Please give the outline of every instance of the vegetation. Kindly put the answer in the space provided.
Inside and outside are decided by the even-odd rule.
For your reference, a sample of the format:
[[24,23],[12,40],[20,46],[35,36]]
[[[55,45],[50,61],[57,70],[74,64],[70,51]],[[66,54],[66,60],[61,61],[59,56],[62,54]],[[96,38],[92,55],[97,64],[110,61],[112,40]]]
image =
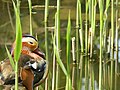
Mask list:
[[[118,80],[117,82],[118,66],[118,38],[119,40],[118,33],[119,26],[118,21],[118,0],[110,0],[86,0],[84,1],[80,0],[76,0],[76,27],[73,27],[71,19],[71,10],[68,11],[68,20],[66,29],[65,48],[67,49],[63,50],[60,48],[62,47],[61,40],[61,21],[60,17],[61,13],[60,11],[61,9],[61,5],[60,7],[61,0],[57,0],[56,7],[56,12],[54,16],[55,22],[53,28],[52,26],[53,31],[52,32],[51,39],[53,47],[53,60],[49,59],[50,52],[49,47],[49,36],[48,38],[49,32],[49,17],[50,11],[49,13],[49,8],[51,8],[49,4],[50,2],[49,0],[45,0],[45,12],[44,16],[45,36],[45,45],[46,59],[53,64],[52,69],[53,71],[49,73],[45,86],[45,90],[57,90],[60,88],[61,76],[61,70],[63,71],[65,79],[65,83],[63,87],[66,90],[81,90],[82,88],[83,76],[85,79],[85,90],[96,90],[95,86],[96,82],[95,76],[99,77],[98,82],[98,89],[101,90],[105,89],[108,90],[117,90],[117,86]],[[15,64],[13,61],[7,48],[6,46],[6,49],[12,65],[15,71],[16,75],[16,81],[15,86],[16,86],[15,90],[18,90],[18,86],[17,82],[18,82],[17,76],[18,68],[18,62],[22,45],[21,44],[22,33],[20,17],[20,4],[19,0],[17,0],[17,4],[13,1],[12,0],[16,18],[16,45],[14,55],[15,53],[14,61],[15,59]],[[31,0],[28,0],[29,5],[30,21],[30,33],[31,35],[35,32],[32,29],[32,4]],[[98,62],[99,62],[97,70],[98,71],[97,75],[96,75],[94,67],[97,61]],[[61,52],[62,52],[65,51],[66,53],[64,56],[66,60],[63,61],[61,57]],[[84,11],[85,13],[83,18],[83,10],[82,5],[85,5],[85,9]],[[50,82],[52,82],[52,86],[50,88]],[[97,57],[97,60],[94,60],[94,57]],[[71,69],[71,62],[72,64],[72,72]],[[108,23],[108,22],[110,21],[110,27]],[[71,56],[73,56],[73,61],[71,60],[72,58]],[[99,24],[98,26],[97,28],[97,24]],[[114,54],[116,55],[114,58]],[[75,33],[71,33],[74,32],[75,30]],[[72,49],[72,54],[71,52]],[[49,80],[52,79],[51,81]]]

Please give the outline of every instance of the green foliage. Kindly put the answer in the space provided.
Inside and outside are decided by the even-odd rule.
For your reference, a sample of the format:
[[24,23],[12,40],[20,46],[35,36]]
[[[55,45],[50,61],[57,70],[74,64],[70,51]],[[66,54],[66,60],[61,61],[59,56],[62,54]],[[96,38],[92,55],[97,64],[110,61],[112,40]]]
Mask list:
[[71,26],[70,13],[69,14],[68,19],[67,32],[66,38],[67,42],[67,51],[66,49],[67,53],[67,70],[69,74],[70,72],[70,67],[69,69],[70,61],[71,56],[70,58],[71,54],[70,56],[71,48]]
[[32,35],[33,34],[32,31],[32,4],[31,0],[28,0],[29,7],[30,19],[30,34]]
[[14,56],[14,60],[17,61],[18,61],[21,53],[22,45],[22,34],[21,23],[19,13],[19,11],[15,4],[14,0],[13,3],[13,4],[16,17],[16,42]]
[[67,51],[66,49],[67,53],[67,73],[68,73],[67,77],[66,81],[67,79],[66,84],[66,90],[72,90],[71,84],[70,71],[70,60],[71,56],[70,58],[71,54],[70,56],[71,52],[71,21],[70,16],[70,12],[69,10],[68,22],[67,29],[67,33],[66,37],[67,41]]
[[6,50],[10,61],[10,65],[11,64],[13,69],[15,69],[15,64],[11,55],[6,45],[5,46]]
[[11,2],[13,2],[14,12],[15,10],[16,22],[16,34],[15,47],[14,54],[15,68],[15,90],[18,90],[18,61],[20,57],[22,46],[22,33],[21,24],[20,17],[19,6],[19,2],[20,4],[19,0],[17,2],[17,8],[14,1]]
[[79,19],[80,29],[80,40],[81,48],[81,52],[84,52],[84,48],[83,39],[83,28],[82,24],[83,26],[82,21],[82,16],[81,5],[81,1],[79,0],[77,0],[78,6],[78,14],[79,18],[77,19]]
[[56,57],[57,59],[56,58],[57,62],[66,76],[67,76],[67,71],[61,59],[60,58],[59,51],[57,49],[56,45],[54,43],[54,48]]

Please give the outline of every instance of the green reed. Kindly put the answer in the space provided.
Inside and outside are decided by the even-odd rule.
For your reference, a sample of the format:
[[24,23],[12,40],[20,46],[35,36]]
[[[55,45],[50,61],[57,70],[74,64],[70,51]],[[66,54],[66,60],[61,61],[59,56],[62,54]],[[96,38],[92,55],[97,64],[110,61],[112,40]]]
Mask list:
[[48,9],[49,4],[49,0],[46,0],[45,5],[45,15],[44,20],[45,24],[44,22],[45,28],[45,40],[46,52],[46,60],[48,60],[48,28],[47,30],[48,22],[48,17],[49,7]]
[[76,61],[75,54],[75,37],[72,37],[72,58],[73,56],[72,60],[73,58],[73,63],[77,62]]
[[[62,0],[57,0],[57,10],[56,14],[57,12],[56,17],[56,27],[55,25],[56,29],[56,44],[58,52],[60,49],[60,1]],[[59,67],[57,63],[56,74],[56,90],[58,90],[59,84],[59,79],[60,81],[59,77],[60,75],[58,74],[60,74],[59,70],[60,72]]]
[[116,0],[116,23],[115,28],[116,26],[116,30],[115,33],[116,31],[115,35],[116,36],[115,39],[116,44],[115,42],[116,46],[115,44],[116,48],[116,54],[115,67],[115,90],[117,90],[117,83],[118,85],[117,81],[118,82],[117,78],[118,68],[118,31],[119,27],[118,22],[118,0]]
[[67,78],[66,81],[66,90],[72,90],[71,80],[70,71],[70,65],[71,61],[70,63],[71,59],[71,21],[70,16],[70,12],[69,10],[68,22],[67,29],[67,33],[66,37],[67,41],[66,44],[67,42],[67,47],[66,52],[67,50],[66,54],[67,52],[66,56],[67,54],[66,58],[67,56],[67,72],[68,74],[66,78]]
[[[57,21],[58,19],[57,18],[57,14],[56,12],[55,19],[55,28],[53,40],[54,50],[55,55],[57,63],[60,67],[64,73],[66,77],[66,90],[72,90],[71,82],[70,71],[70,66],[69,68],[70,64],[70,54],[71,50],[70,52],[71,48],[71,43],[70,45],[71,41],[71,36],[70,38],[71,34],[70,35],[71,28],[70,13],[69,14],[68,20],[67,33],[66,37],[67,41],[66,44],[67,42],[67,47],[66,51],[67,55],[66,58],[67,56],[67,70],[65,67],[60,57],[60,54],[57,44],[58,39],[57,36],[58,38],[57,34],[58,36],[57,32],[59,32],[55,29],[57,29],[56,25],[57,26],[56,24],[58,23]],[[53,84],[52,86],[52,90],[54,90],[54,86]],[[53,78],[53,80],[55,78],[55,74]],[[59,88],[57,86],[56,90]],[[57,80],[56,84],[58,82]],[[56,71],[58,72],[57,69]],[[54,82],[54,80],[53,81],[51,82]],[[52,83],[54,84],[56,83],[54,83]]]
[[15,90],[18,90],[18,61],[21,53],[22,45],[22,33],[21,24],[20,17],[20,13],[19,9],[20,11],[19,6],[19,1],[17,1],[18,6],[17,4],[18,7],[16,7],[14,1],[13,4],[14,8],[16,17],[16,43],[14,55],[15,65]]
[[[108,51],[110,50],[107,51],[107,38],[109,37],[107,33],[108,33],[108,12],[110,5],[110,0],[105,0],[107,1],[103,3],[106,3],[104,13],[103,26],[103,40],[104,38],[103,43],[103,52],[110,52]],[[103,87],[104,85],[107,90],[108,88],[108,76],[106,75],[108,75],[107,71],[108,73],[108,68],[107,64],[104,63],[108,60],[102,60],[104,61],[103,66]],[[109,44],[108,45],[109,47]]]
[[86,19],[85,32],[85,52],[87,55],[88,51],[88,11],[89,1],[91,0],[86,0],[86,8],[85,13]]
[[19,9],[20,4],[19,0],[17,0],[17,4],[16,6],[14,1],[11,2],[13,2],[14,12],[15,10],[16,22],[16,40],[15,38],[16,43],[14,51],[14,61],[8,50],[6,46],[6,48],[8,56],[10,60],[10,62],[12,66],[15,73],[15,90],[18,90],[18,63],[21,52],[22,46],[22,30],[21,26],[20,13],[20,7]]
[[66,76],[68,75],[67,71],[60,57],[60,53],[57,49],[55,36],[54,34],[53,40],[54,50],[56,58],[56,60],[58,64]]
[[79,14],[78,12],[79,17],[79,21],[80,27],[79,32],[80,40],[81,48],[81,52],[84,52],[84,48],[83,39],[83,30],[82,17],[81,5],[81,1],[79,0],[77,0],[78,2],[77,1],[78,5],[78,10]]
[[78,63],[79,59],[79,13],[78,4],[78,0],[77,1],[76,14],[76,60]]
[[33,34],[32,29],[32,4],[31,0],[28,0],[29,8],[30,21],[30,34],[32,35]]
[[[74,65],[76,61],[75,56],[75,37],[72,37],[72,55],[73,65]],[[75,89],[76,88],[75,85],[75,81],[76,73],[75,75],[76,71],[75,66],[73,66],[72,71],[72,88]]]
[[56,17],[57,17],[56,30],[57,28],[56,32],[57,36],[56,34],[57,43],[56,41],[57,47],[59,50],[60,48],[60,0],[57,0],[57,13]]
[[118,0],[116,0],[116,17],[115,15],[116,19],[116,24],[115,25],[116,29],[115,33],[116,32],[115,34],[116,38],[115,36],[116,47],[116,51],[118,51],[118,31],[119,27],[118,18]]
[[96,15],[96,4],[97,4],[96,0],[91,0],[91,3],[88,5],[92,5],[88,7],[90,7],[90,9],[89,14],[91,19],[90,20],[90,35],[91,33],[90,38],[90,57],[92,57],[93,51],[93,47],[95,34],[95,25],[96,19],[95,21]]
[[114,78],[114,60],[113,62],[114,58],[114,0],[111,0],[111,81],[110,85],[111,83],[110,90],[113,90],[113,86]]
[[107,49],[107,44],[106,46],[107,42],[107,39],[108,35],[107,37],[108,27],[108,12],[110,5],[110,0],[106,0],[106,3],[104,13],[104,20],[103,24],[104,22],[103,29],[104,37],[103,35],[104,39],[104,51],[108,50]]
[[[45,33],[45,45],[46,49],[45,47],[46,51],[46,60],[50,60],[48,58],[49,51],[48,53],[48,27],[47,29],[48,25],[48,20],[49,6],[49,0],[45,0],[45,12],[44,19]],[[48,79],[46,79],[45,86],[45,90],[48,90]]]
[[[110,5],[110,0],[105,0],[107,1],[103,3],[107,4],[105,6],[104,13],[103,26],[103,40],[104,38],[103,43],[103,52],[104,52],[110,53],[110,49],[111,45],[110,47],[111,41],[110,36],[111,38],[111,32],[108,27],[108,23],[109,17],[108,19]],[[109,89],[109,81],[110,83],[109,79],[108,74],[109,76],[108,71],[108,65],[106,64],[107,60],[105,59],[106,60],[102,60],[104,61],[103,66],[103,86],[107,89]],[[108,40],[108,45],[107,43]]]
[[103,75],[102,68],[102,57],[103,49],[102,51],[103,46],[102,41],[103,43],[103,35],[102,37],[103,33],[103,2],[104,1],[100,0],[99,3],[100,17],[100,55],[99,68],[99,90],[102,90],[102,73]]
[[53,41],[55,53],[57,60],[56,58],[57,62],[66,76],[68,75],[67,71],[60,57],[60,54],[58,50],[57,51],[57,46],[55,45],[55,41]]
[[55,39],[56,33],[56,28],[57,24],[56,26],[57,20],[57,12],[55,15],[55,24],[52,40],[53,38],[53,67],[52,80],[52,90],[55,90],[55,85],[56,85],[55,81],[56,75],[56,61],[55,58],[56,60],[55,53],[55,48],[54,50],[55,46],[54,48],[55,44],[56,37]]

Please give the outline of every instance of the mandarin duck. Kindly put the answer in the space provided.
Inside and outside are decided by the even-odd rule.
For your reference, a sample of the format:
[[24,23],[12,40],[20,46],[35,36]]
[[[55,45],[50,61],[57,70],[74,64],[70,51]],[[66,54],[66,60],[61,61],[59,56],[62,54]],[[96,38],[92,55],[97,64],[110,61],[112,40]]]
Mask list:
[[[18,83],[21,85],[25,86],[27,90],[33,90],[33,88],[39,85],[46,79],[48,72],[48,63],[45,59],[45,54],[40,51],[38,46],[38,42],[36,38],[30,35],[23,35],[22,38],[22,46],[21,55],[18,63],[19,71]],[[10,61],[8,58],[6,59],[5,60],[0,62],[0,85],[13,85],[15,82],[15,74],[13,69],[10,63]],[[16,46],[15,41],[12,46],[11,53],[12,57],[14,57],[14,54],[15,44]]]

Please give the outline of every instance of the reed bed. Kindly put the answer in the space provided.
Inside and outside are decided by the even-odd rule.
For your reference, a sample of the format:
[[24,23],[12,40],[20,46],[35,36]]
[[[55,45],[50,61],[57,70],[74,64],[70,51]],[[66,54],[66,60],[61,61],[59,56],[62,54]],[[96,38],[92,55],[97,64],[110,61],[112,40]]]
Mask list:
[[[104,90],[102,89],[111,90],[117,90],[117,86],[118,80],[117,82],[118,64],[118,38],[119,40],[118,33],[119,26],[118,21],[118,0],[116,0],[116,5],[114,0],[105,0],[107,1],[99,0],[87,0],[83,1],[79,0],[76,0],[76,25],[77,26],[73,27],[71,19],[71,14],[69,9],[68,12],[68,20],[66,28],[66,39],[65,37],[66,43],[65,41],[66,54],[63,56],[67,59],[62,61],[61,54],[63,52],[61,44],[61,22],[60,15],[61,0],[57,0],[56,6],[57,4],[56,12],[54,16],[55,21],[54,25],[54,29],[52,32],[52,39],[51,39],[53,47],[52,52],[53,50],[53,60],[49,60],[49,51],[48,38],[49,31],[48,33],[49,21],[49,0],[46,0],[45,3],[44,25],[45,27],[45,44],[46,60],[53,63],[52,68],[52,76],[48,75],[48,77],[46,81],[45,90],[57,90],[60,88],[61,78],[61,73],[64,73],[65,81],[64,79],[65,83],[63,87],[64,89],[65,90],[82,90],[83,86],[85,90],[97,90],[95,89]],[[22,32],[21,28],[20,15],[19,17],[20,12],[19,7],[20,9],[19,1],[17,1],[17,6],[13,1],[13,4],[16,16],[16,22],[20,22],[16,24],[16,41],[20,40],[22,38],[21,34]],[[16,62],[14,64],[13,62],[7,48],[6,49],[12,65],[15,68],[16,76],[17,79],[18,61],[19,57],[21,48],[17,48],[19,46],[21,47],[21,42],[17,42],[17,45],[15,51],[15,58],[14,58]],[[32,34],[32,18],[31,20],[32,14],[32,4],[31,0],[28,0],[29,4],[30,22],[30,34]],[[82,5],[85,5],[85,19],[83,19],[83,10]],[[17,80],[16,78],[16,89],[17,90],[18,89]],[[114,46],[116,51],[114,58]],[[71,69],[71,62],[73,66],[72,72]],[[70,35],[74,32],[75,31],[74,35]],[[94,67],[97,63],[97,68]],[[96,81],[98,85],[96,88]],[[48,82],[52,82],[52,87],[51,84]],[[108,24],[110,21],[110,27]],[[71,36],[75,36],[72,39]],[[70,59],[73,58],[73,61]],[[97,73],[95,72],[96,70],[97,69]],[[97,24],[99,24],[98,26],[97,28]],[[113,83],[115,80],[115,84]],[[96,19],[99,18],[99,20]],[[71,52],[72,49],[72,54]],[[84,85],[82,84],[85,83]]]

